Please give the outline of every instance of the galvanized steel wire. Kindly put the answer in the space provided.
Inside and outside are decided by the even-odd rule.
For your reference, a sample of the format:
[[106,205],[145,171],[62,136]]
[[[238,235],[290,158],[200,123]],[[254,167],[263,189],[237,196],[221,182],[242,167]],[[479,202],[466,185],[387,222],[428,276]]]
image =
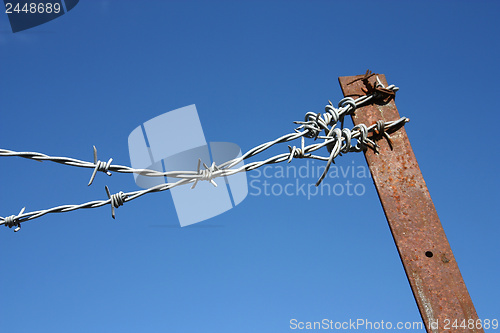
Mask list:
[[[193,183],[192,188],[200,181],[209,181],[216,187],[215,178],[228,176],[241,172],[254,170],[268,164],[286,162],[290,163],[294,158],[308,158],[326,161],[326,168],[316,184],[317,187],[324,178],[335,158],[343,153],[363,151],[368,148],[378,151],[378,146],[374,140],[385,137],[391,145],[390,134],[403,126],[410,119],[403,117],[397,120],[388,122],[380,121],[368,127],[362,124],[349,129],[343,127],[344,117],[355,111],[357,107],[379,97],[376,92],[356,99],[348,97],[341,100],[336,109],[330,101],[323,114],[310,112],[306,113],[304,121],[293,122],[299,125],[293,132],[252,148],[240,157],[234,159],[218,165],[212,163],[210,167],[203,163],[204,170],[201,168],[202,160],[198,161],[197,171],[176,171],[162,172],[146,169],[135,169],[127,166],[111,164],[112,157],[106,162],[100,161],[97,157],[97,150],[94,145],[93,153],[94,163],[66,157],[57,157],[35,152],[18,152],[0,148],[0,156],[15,156],[38,161],[49,161],[69,166],[93,169],[88,185],[91,185],[98,171],[111,176],[111,172],[124,173],[135,173],[143,176],[179,178],[177,182],[160,184],[147,189],[129,192],[119,192],[112,195],[107,186],[105,188],[108,199],[93,201],[75,205],[64,205],[25,213],[25,207],[16,215],[0,217],[0,223],[10,228],[15,227],[14,231],[19,231],[22,223],[52,213],[61,213],[80,209],[95,208],[107,205],[111,206],[112,217],[115,218],[115,209],[127,202],[149,193],[165,191],[177,186]],[[288,152],[276,155],[264,160],[251,162],[238,168],[233,168],[244,161],[261,153],[275,145],[295,140],[301,138],[301,147],[288,146]],[[311,154],[324,147],[328,148],[329,156],[320,156]],[[320,139],[325,141],[305,146],[305,138]],[[395,92],[400,89],[393,85],[384,88],[378,79],[376,83],[385,89]],[[337,122],[341,122],[340,128],[336,128]],[[355,139],[357,144],[352,144]]]

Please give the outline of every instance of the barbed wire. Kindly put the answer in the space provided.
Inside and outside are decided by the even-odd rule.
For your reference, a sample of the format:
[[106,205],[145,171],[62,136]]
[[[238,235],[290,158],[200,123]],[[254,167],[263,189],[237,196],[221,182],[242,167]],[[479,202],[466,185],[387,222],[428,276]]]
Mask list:
[[[121,165],[112,165],[112,157],[106,163],[97,159],[97,150],[94,145],[94,163],[66,157],[56,157],[34,152],[18,152],[0,148],[0,156],[15,156],[40,161],[49,161],[65,165],[93,169],[88,185],[91,185],[98,171],[111,175],[111,171],[121,173],[136,173],[143,176],[180,178],[177,182],[160,184],[151,188],[125,193],[121,191],[112,195],[107,186],[105,188],[108,199],[93,201],[75,205],[64,205],[42,210],[25,213],[25,207],[18,214],[0,218],[0,223],[10,228],[15,227],[14,232],[20,231],[21,223],[52,213],[62,213],[79,209],[96,208],[110,204],[112,216],[115,219],[115,209],[130,201],[149,193],[166,191],[177,186],[194,183],[190,188],[194,189],[199,181],[209,181],[216,187],[215,178],[233,175],[237,173],[254,170],[268,164],[286,162],[290,163],[294,158],[308,158],[320,160],[327,162],[324,172],[317,181],[316,186],[323,180],[335,158],[343,153],[363,151],[368,148],[373,149],[377,154],[379,147],[375,141],[383,137],[387,139],[392,150],[390,134],[402,127],[410,119],[403,117],[394,121],[385,122],[381,120],[368,127],[362,123],[350,129],[343,126],[345,116],[355,111],[357,107],[381,96],[376,92],[354,99],[350,97],[343,98],[338,104],[338,109],[330,102],[326,105],[324,114],[310,112],[306,113],[304,121],[295,121],[299,126],[294,132],[254,147],[239,157],[218,165],[212,163],[210,167],[198,160],[197,171],[176,171],[162,172],[146,169],[136,169]],[[247,163],[240,167],[234,168],[243,161],[263,152],[276,144],[292,141],[301,138],[300,148],[293,146],[288,146],[289,152],[276,155],[264,160]],[[393,85],[384,87],[378,78],[375,86],[395,93],[399,88]],[[325,146],[330,154],[326,157],[311,154]],[[323,142],[305,146],[305,138],[323,139]],[[340,120],[341,128],[335,127]],[[323,130],[325,135],[320,135]]]
[[[334,127],[339,120],[343,128],[343,120],[345,116],[355,111],[356,108],[377,97],[377,93],[360,97],[355,100],[350,97],[342,99],[338,104],[338,109],[334,107],[331,102],[326,106],[324,115],[308,112],[305,116],[305,121],[299,121],[293,122],[300,125],[293,133],[287,134],[276,139],[262,144],[253,148],[240,157],[226,162],[220,165],[220,168],[231,167],[238,164],[242,161],[258,154],[277,144],[292,141],[303,136],[310,138],[316,138],[322,129],[329,130],[328,126]],[[107,163],[98,160],[96,146],[93,147],[94,159],[94,163],[73,158],[66,157],[50,156],[42,153],[34,152],[18,152],[0,148],[0,156],[13,156],[40,161],[48,161],[70,166],[94,169],[88,185],[91,185],[98,171],[111,175],[111,172],[126,173],[135,173],[143,176],[156,177],[161,177],[182,178],[187,175],[196,176],[197,173],[193,171],[187,171],[181,172],[175,171],[163,172],[155,170],[145,169],[135,169],[128,166],[120,165],[112,165],[113,158],[109,159]],[[394,85],[390,85],[386,89],[397,92],[399,88]],[[302,127],[306,131],[299,132]]]

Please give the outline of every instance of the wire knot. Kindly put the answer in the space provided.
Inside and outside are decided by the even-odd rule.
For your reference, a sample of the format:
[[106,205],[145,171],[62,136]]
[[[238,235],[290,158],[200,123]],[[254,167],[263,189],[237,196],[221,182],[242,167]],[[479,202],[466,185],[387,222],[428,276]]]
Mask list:
[[288,145],[289,151],[289,158],[287,163],[289,163],[291,162],[293,158],[306,158],[311,156],[311,154],[305,154],[305,146],[304,137],[301,137],[301,148],[297,148],[296,146],[290,147],[292,146]]
[[18,232],[21,228],[20,222],[18,221],[20,216],[24,213],[25,209],[25,208],[26,207],[22,208],[19,214],[15,215],[8,216],[4,218],[4,224],[5,226],[10,228],[15,227],[14,232]]
[[375,100],[376,99],[380,99],[384,102],[382,103],[387,103],[394,99],[396,94],[396,91],[400,89],[394,86],[385,87],[380,80],[378,76],[376,76],[376,82],[371,86],[367,85],[367,93],[370,89],[372,93],[373,92]]
[[109,172],[109,168],[113,159],[111,158],[109,159],[107,163],[101,161],[97,159],[97,151],[95,146],[93,146],[94,154],[94,163],[95,167],[88,185],[89,186],[91,185],[98,171],[100,171],[105,173],[109,176],[113,175]]
[[295,129],[295,132],[299,132],[299,130],[303,128],[307,132],[304,136],[308,138],[312,138],[317,139],[318,136],[323,129],[328,130],[328,124],[321,117],[321,113],[306,112],[305,119],[304,121],[296,121],[293,123],[301,125]]
[[356,104],[354,99],[350,97],[346,97],[339,101],[338,105],[339,109],[335,108],[330,100],[325,107],[325,114],[310,112],[306,113],[304,121],[296,121],[293,123],[301,125],[295,129],[295,132],[299,132],[300,128],[306,130],[307,132],[304,136],[308,138],[312,138],[317,139],[321,131],[324,130],[327,136],[331,129],[327,126],[335,127],[338,122],[341,121],[341,128],[343,128],[345,114],[352,114],[356,109]]
[[329,125],[333,125],[337,123],[341,118],[340,114],[340,110],[334,107],[331,101],[328,102],[330,103],[325,106],[325,116],[329,118],[328,120]]
[[[385,122],[382,120],[378,120],[375,125],[374,134],[373,138],[376,140],[380,140],[384,137],[386,138],[388,143],[391,150],[393,150],[393,146],[392,139],[385,129]],[[375,151],[378,153],[378,149]],[[378,148],[378,144],[377,147]]]
[[[346,97],[342,99],[341,99],[338,104],[339,108],[346,108],[348,111],[349,114],[351,114],[355,111],[357,106],[356,105],[355,100],[351,97]],[[348,110],[349,106],[350,108],[350,110]]]
[[210,167],[208,167],[204,162],[203,165],[205,169],[201,171],[200,165],[201,167],[201,159],[199,159],[198,162],[197,168],[198,176],[195,180],[194,184],[191,187],[191,189],[194,189],[199,181],[208,181],[215,187],[217,187],[217,185],[213,179],[217,177],[213,173],[220,170],[216,165],[214,161]]
[[127,196],[124,192],[121,191],[115,194],[110,194],[109,188],[106,185],[105,188],[107,195],[110,200],[112,216],[113,219],[115,219],[115,208],[117,208],[123,205]]
[[341,152],[346,153],[352,151],[351,141],[352,137],[352,135],[351,130],[347,128],[343,128],[342,131],[342,138],[344,139],[345,143],[344,147],[341,150]]

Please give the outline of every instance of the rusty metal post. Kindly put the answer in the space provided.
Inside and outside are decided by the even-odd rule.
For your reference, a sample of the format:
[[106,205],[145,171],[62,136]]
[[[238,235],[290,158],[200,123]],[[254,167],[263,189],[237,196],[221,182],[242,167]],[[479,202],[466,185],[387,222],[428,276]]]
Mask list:
[[[393,151],[385,139],[379,140],[380,150],[379,156],[368,148],[365,154],[382,206],[424,323],[428,332],[484,332],[477,323],[478,317],[431,198],[404,128],[391,135]],[[390,121],[400,119],[400,117],[393,99],[387,103],[372,103],[357,109],[352,116],[355,125],[363,123],[369,126],[379,120]],[[361,79],[365,76],[338,77],[344,97],[357,97],[367,94],[362,90],[367,88]],[[378,74],[379,79],[387,87],[387,82],[384,75]],[[377,76],[370,76],[368,83],[373,85]],[[462,324],[464,319],[466,328],[458,327]]]

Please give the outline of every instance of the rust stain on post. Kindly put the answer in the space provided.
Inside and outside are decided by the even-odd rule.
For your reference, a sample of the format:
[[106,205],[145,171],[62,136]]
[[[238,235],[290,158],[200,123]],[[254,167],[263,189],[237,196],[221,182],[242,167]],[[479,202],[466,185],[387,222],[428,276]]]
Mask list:
[[[484,332],[476,326],[478,317],[464,282],[415,157],[405,130],[403,127],[392,135],[393,151],[386,140],[382,139],[377,142],[380,146],[379,155],[370,150],[365,151],[365,157],[370,168],[374,182],[396,245],[424,323],[428,332]],[[390,121],[400,119],[394,100],[387,103],[374,103],[358,108],[352,116],[355,125],[363,123],[369,126],[379,120]],[[365,85],[361,79],[363,75],[338,78],[344,95],[355,98],[365,94]],[[464,319],[466,328],[451,326],[456,319],[459,326]],[[384,75],[378,74],[379,79],[387,87],[387,82]],[[469,328],[469,319],[474,320],[473,328]],[[371,76],[369,82],[374,83],[377,76]]]

